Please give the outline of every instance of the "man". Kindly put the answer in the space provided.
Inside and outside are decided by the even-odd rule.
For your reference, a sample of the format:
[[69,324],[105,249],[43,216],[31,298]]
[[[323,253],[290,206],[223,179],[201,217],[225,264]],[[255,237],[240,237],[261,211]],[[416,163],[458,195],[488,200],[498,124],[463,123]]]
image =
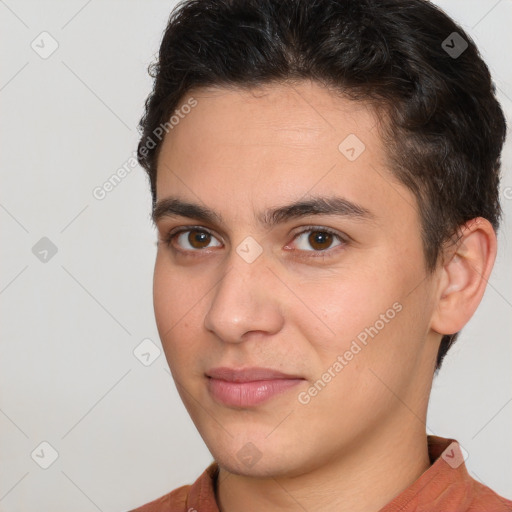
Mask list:
[[464,463],[464,452],[455,440],[426,434],[426,415],[432,381],[456,335],[473,315],[482,297],[496,256],[496,232],[500,216],[498,196],[500,153],[505,137],[505,121],[487,68],[469,36],[439,9],[424,0],[199,0],[182,3],[172,15],[161,45],[153,91],[146,104],[138,155],[150,178],[159,243],[154,276],[154,305],[159,334],[181,398],[215,460],[196,481],[137,509],[141,512],[172,511],[422,511],[512,511],[512,503],[469,476]]

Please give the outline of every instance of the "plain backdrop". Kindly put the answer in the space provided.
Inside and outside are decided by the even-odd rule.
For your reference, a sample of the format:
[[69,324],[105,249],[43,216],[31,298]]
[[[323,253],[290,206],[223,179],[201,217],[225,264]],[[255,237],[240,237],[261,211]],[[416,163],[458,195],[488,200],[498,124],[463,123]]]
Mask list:
[[[0,204],[1,246],[0,303],[2,312],[0,358],[0,512],[124,511],[156,498],[181,485],[193,482],[212,459],[178,397],[159,342],[152,309],[152,277],[156,236],[149,217],[151,201],[147,182],[141,167],[127,165],[139,139],[136,127],[152,83],[146,68],[154,57],[174,2],[158,1],[73,0],[61,1],[0,0],[0,122],[2,139]],[[512,264],[511,230],[512,214],[511,138],[504,151],[502,194],[504,220],[499,236],[499,256],[482,305],[445,360],[443,369],[434,382],[427,425],[431,433],[457,439],[469,454],[466,463],[471,475],[507,498],[512,498]],[[472,35],[491,69],[509,122],[512,114],[512,0],[445,0],[437,2]],[[123,165],[131,171],[101,200],[92,193]]]

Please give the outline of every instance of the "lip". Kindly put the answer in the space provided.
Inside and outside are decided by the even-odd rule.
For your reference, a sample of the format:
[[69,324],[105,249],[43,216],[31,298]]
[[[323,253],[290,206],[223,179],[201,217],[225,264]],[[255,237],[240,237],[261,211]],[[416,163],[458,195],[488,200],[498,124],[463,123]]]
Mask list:
[[205,374],[208,379],[208,390],[214,399],[224,405],[243,408],[256,406],[267,401],[273,397],[286,391],[304,381],[305,379],[297,375],[286,374],[272,369],[255,367],[251,368],[239,369],[224,367],[212,369]]
[[301,376],[293,374],[287,374],[271,369],[260,367],[237,368],[223,367],[218,367],[210,370],[205,374],[209,377],[226,381],[239,383],[257,381],[283,379],[302,379]]

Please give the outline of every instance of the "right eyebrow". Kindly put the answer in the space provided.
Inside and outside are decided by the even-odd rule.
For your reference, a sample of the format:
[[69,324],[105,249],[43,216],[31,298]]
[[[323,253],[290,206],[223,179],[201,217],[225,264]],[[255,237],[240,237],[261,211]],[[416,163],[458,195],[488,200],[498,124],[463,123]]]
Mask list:
[[163,217],[183,217],[192,218],[202,222],[214,224],[224,224],[222,217],[212,210],[197,204],[192,203],[176,198],[170,197],[158,201],[153,208],[152,213],[152,219],[155,224]]

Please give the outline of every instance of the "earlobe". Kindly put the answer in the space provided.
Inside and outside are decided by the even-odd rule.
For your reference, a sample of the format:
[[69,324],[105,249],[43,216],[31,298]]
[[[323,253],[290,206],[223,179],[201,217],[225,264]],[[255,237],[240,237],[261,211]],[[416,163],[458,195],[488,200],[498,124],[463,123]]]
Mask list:
[[461,330],[463,326],[467,323],[477,308],[482,298],[495,260],[497,247],[496,234],[490,222],[482,218],[476,218],[461,226],[460,231],[461,235],[455,245],[445,249],[442,273],[439,282],[437,304],[431,322],[431,329],[440,334],[453,334]]

